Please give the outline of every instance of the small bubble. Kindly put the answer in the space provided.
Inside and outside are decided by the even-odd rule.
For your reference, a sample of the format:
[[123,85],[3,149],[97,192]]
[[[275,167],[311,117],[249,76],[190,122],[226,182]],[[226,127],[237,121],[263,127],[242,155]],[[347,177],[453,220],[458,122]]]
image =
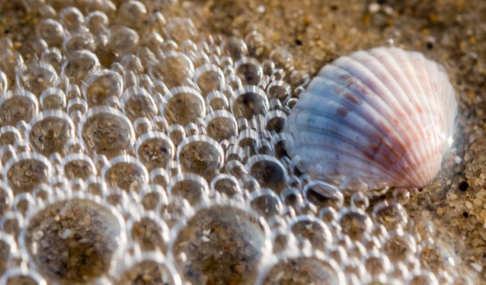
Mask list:
[[238,75],[242,81],[243,85],[257,85],[262,80],[263,76],[263,70],[260,64],[255,58],[244,57],[240,59],[235,63],[235,71]]
[[410,234],[404,233],[400,231],[395,231],[397,232],[392,232],[385,242],[383,248],[384,251],[387,255],[391,262],[398,262],[402,261],[405,262],[414,257],[415,253],[416,253],[417,247],[415,240]]
[[286,186],[287,174],[285,167],[276,159],[272,156],[266,155],[256,155],[249,158],[247,162],[246,167],[248,171],[259,183],[261,187],[266,188],[270,188],[279,193]]
[[137,32],[125,26],[120,26],[112,26],[109,31],[109,45],[112,51],[117,54],[122,55],[134,52],[139,43],[139,36]]
[[277,68],[283,68],[287,70],[288,70],[292,67],[293,63],[293,57],[291,53],[285,49],[283,48],[278,48],[274,50],[273,50],[270,55],[270,59],[275,62]]
[[44,19],[39,22],[36,28],[37,28],[37,34],[38,38],[43,40],[47,42],[51,46],[61,46],[65,36],[65,32],[63,27],[58,21],[51,19]]
[[243,186],[253,193],[249,199],[249,203],[252,209],[253,209],[262,216],[268,220],[283,213],[284,211],[284,206],[281,201],[279,196],[274,192],[272,190],[268,189],[257,190],[248,189],[248,187]]
[[161,112],[170,124],[179,124],[183,126],[187,125],[189,123],[194,122],[199,118],[203,118],[206,112],[204,99],[195,89],[188,87],[176,87],[163,97],[165,101],[161,109]]
[[163,133],[159,132],[150,132],[141,136],[137,141],[135,149],[136,149],[137,157],[147,168],[148,170],[152,170],[159,167],[165,168],[170,160],[174,158],[175,149],[174,145],[168,136]]
[[49,64],[44,62],[40,62],[21,68],[17,73],[17,77],[20,81],[19,83],[27,90],[35,94],[40,94],[44,90],[49,87],[53,87],[58,77],[56,70]]
[[365,194],[361,192],[357,192],[351,196],[351,205],[357,209],[363,210],[365,211],[368,209],[369,205],[369,199]]
[[167,24],[167,33],[169,38],[179,43],[182,43],[188,40],[194,39],[197,35],[197,31],[191,19],[185,18],[172,18]]
[[221,48],[224,53],[225,54],[230,56],[235,60],[237,60],[244,57],[248,55],[248,48],[246,44],[242,39],[236,37],[232,37],[227,39],[222,43],[222,44]]
[[113,71],[104,69],[102,70],[96,71],[87,78],[84,84],[82,84],[82,92],[85,99],[90,106],[103,105],[106,101],[106,99],[112,96],[119,97],[121,96],[123,89],[123,80],[121,76],[117,73]]
[[63,110],[66,106],[66,96],[64,92],[60,89],[58,88],[46,88],[41,94],[40,99],[41,109],[46,110]]
[[[97,56],[93,53],[89,51],[85,50],[78,50],[80,51],[75,51],[69,54],[68,60],[63,63],[62,70],[62,74],[67,76],[72,83],[80,83],[89,75],[100,68],[100,64]],[[68,94],[68,98],[70,98]]]
[[85,17],[85,21],[87,26],[93,33],[97,33],[101,32],[106,29],[109,23],[109,20],[107,16],[104,12],[100,11],[94,11],[90,13]]
[[109,161],[107,165],[104,166],[101,173],[102,177],[109,186],[113,187],[117,187],[130,192],[136,191],[137,192],[144,187],[148,182],[149,178],[148,173],[146,169],[141,162],[134,158],[130,156],[126,155],[122,155],[114,158]]
[[319,253],[315,253],[310,256],[308,256],[301,254],[294,256],[292,254],[289,256],[283,255],[278,261],[273,263],[268,269],[265,269],[259,279],[261,280],[258,284],[266,285],[275,284],[292,284],[296,285],[319,284],[344,284],[344,276],[339,267],[335,262],[327,260],[328,259]]
[[69,53],[70,52],[78,50],[85,50],[94,51],[96,48],[96,44],[92,34],[88,33],[76,33],[78,34],[71,35],[64,40],[63,47],[64,50]]
[[96,168],[93,162],[89,156],[82,154],[72,153],[63,158],[62,163],[64,169],[64,173],[68,178],[72,179],[79,178],[85,180],[91,176],[97,174]]
[[41,183],[45,183],[50,175],[52,175],[52,168],[50,162],[43,156],[37,153],[26,152],[17,155],[16,157],[9,160],[5,166],[4,171],[4,179],[10,186],[15,193],[30,192],[38,185]]
[[36,116],[39,110],[38,101],[36,97],[31,93],[25,90],[21,89],[17,89],[10,91],[5,95],[0,98],[0,119],[3,126],[9,125],[14,127],[20,121],[29,122],[32,118]]
[[312,181],[305,186],[303,190],[305,199],[310,202],[314,204],[320,208],[327,207],[332,207],[338,209],[342,207],[344,200],[343,196],[339,189],[329,184],[319,181]]
[[166,85],[171,88],[181,85],[185,85],[184,83],[186,79],[192,79],[194,72],[194,68],[193,64],[189,58],[182,53],[174,51],[170,51],[163,56],[158,63],[153,65],[149,67],[149,72],[151,77],[162,81]]
[[85,23],[85,19],[82,13],[75,7],[69,7],[62,9],[59,13],[59,17],[62,24],[68,31],[73,32],[80,30],[84,25]]
[[338,221],[341,227],[343,233],[347,234],[352,240],[362,240],[364,236],[370,233],[373,225],[372,221],[364,211],[359,209],[347,208],[340,209]]
[[254,115],[264,115],[268,111],[269,107],[268,99],[264,91],[259,88],[255,86],[247,86],[243,88],[238,90],[231,100],[232,111],[236,118],[246,118],[247,120],[251,119]]
[[182,171],[185,172],[194,173],[204,177],[210,180],[216,175],[217,175],[224,164],[224,154],[223,150],[217,142],[207,136],[201,135],[197,135],[186,138],[177,148],[177,159]]
[[168,228],[163,221],[158,218],[154,215],[148,215],[136,220],[129,220],[127,227],[131,238],[135,242],[139,244],[142,251],[149,251],[160,250],[165,253],[166,249],[166,244],[168,240]]
[[183,174],[173,175],[172,180],[168,186],[168,193],[171,198],[177,196],[187,200],[191,205],[196,205],[206,199],[209,193],[209,187],[205,179],[198,175],[190,173],[181,173]]
[[214,177],[212,181],[211,182],[211,191],[223,194],[227,196],[228,198],[232,198],[236,195],[241,195],[242,191],[239,185],[239,181],[234,176],[226,174],[221,174],[215,177]]
[[148,12],[146,6],[142,2],[130,0],[123,3],[118,10],[118,13],[115,22],[122,25],[127,25],[132,28],[140,28],[147,19],[148,17]]
[[46,111],[42,112],[30,121],[27,137],[29,142],[34,149],[40,153],[47,156],[56,152],[65,152],[64,146],[68,141],[75,136],[75,128],[74,124],[67,114],[61,111],[54,110],[52,111]]
[[187,220],[184,226],[179,226],[176,237],[171,246],[171,253],[176,261],[176,265],[184,277],[191,282],[198,284],[217,282],[221,282],[225,284],[253,284],[257,275],[259,263],[269,249],[266,242],[268,237],[267,226],[262,224],[256,217],[241,206],[219,205],[213,205],[201,209]]
[[256,31],[252,31],[251,33],[247,34],[245,38],[245,42],[247,43],[250,54],[253,56],[259,57],[262,56],[265,50],[265,39],[262,34]]
[[121,102],[123,110],[127,117],[133,121],[135,121],[137,118],[144,117],[151,119],[157,115],[158,110],[152,97],[145,89],[136,87],[132,87],[125,90],[121,98]]
[[327,245],[332,244],[333,238],[330,231],[326,225],[321,221],[313,217],[309,216],[298,216],[289,222],[289,229],[297,239],[297,240],[301,241],[305,240],[310,242],[314,249],[319,250],[325,251]]
[[[71,200],[55,202],[46,206],[28,219],[26,230],[22,235],[22,239],[29,251],[30,256],[41,271],[53,281],[65,283],[87,281],[93,280],[105,274],[109,269],[112,258],[116,258],[116,252],[123,244],[123,226],[121,218],[116,216],[108,209],[91,200],[81,199],[71,199]],[[34,238],[35,233],[41,229],[45,233],[40,242]],[[70,234],[66,235],[67,230]]]
[[203,95],[205,96],[211,92],[215,90],[217,91],[222,90],[223,86],[225,86],[225,78],[220,68],[212,64],[205,64],[198,67],[194,73],[194,82],[198,85],[201,90]]
[[384,201],[374,206],[373,211],[373,218],[376,222],[381,224],[385,226],[389,230],[401,228],[405,227],[408,221],[408,216],[405,210],[402,205],[395,202]]
[[127,285],[138,284],[138,282],[144,282],[140,284],[167,285],[175,285],[180,284],[180,278],[176,272],[161,258],[153,258],[157,256],[148,255],[141,260],[135,263],[126,268],[116,279],[116,284],[123,285]]
[[79,126],[80,131],[80,135],[88,150],[101,154],[107,155],[111,157],[116,155],[130,148],[134,142],[134,131],[130,122],[122,113],[112,108],[104,107],[95,107],[90,109],[83,117],[83,119]]

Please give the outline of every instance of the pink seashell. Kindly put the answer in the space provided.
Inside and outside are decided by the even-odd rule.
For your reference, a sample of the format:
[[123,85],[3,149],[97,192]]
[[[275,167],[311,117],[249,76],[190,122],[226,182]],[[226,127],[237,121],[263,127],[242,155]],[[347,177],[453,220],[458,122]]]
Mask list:
[[457,104],[453,88],[442,66],[425,58],[421,53],[404,51],[398,48],[385,48],[381,47],[365,51],[359,51],[347,56],[341,57],[323,68],[312,81],[307,90],[303,93],[288,119],[287,131],[293,136],[293,143],[287,147],[291,157],[299,156],[303,170],[313,175],[332,179],[341,178],[342,187],[357,183],[364,183],[370,188],[385,184],[390,186],[411,187],[423,187],[429,184],[439,172],[443,155],[452,144],[453,127],[457,111]]

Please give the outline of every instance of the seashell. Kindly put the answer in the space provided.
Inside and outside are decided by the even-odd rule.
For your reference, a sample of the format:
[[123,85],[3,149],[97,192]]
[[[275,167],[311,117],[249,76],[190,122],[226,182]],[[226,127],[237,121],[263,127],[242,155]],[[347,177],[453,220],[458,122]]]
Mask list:
[[378,47],[367,51],[359,51],[347,56],[341,57],[320,70],[307,89],[301,96],[288,119],[287,130],[293,138],[293,142],[287,146],[290,157],[300,157],[301,169],[311,175],[337,181],[342,189],[352,189],[356,184],[362,189],[378,189],[384,186],[411,187],[423,187],[431,183],[439,172],[443,155],[451,146],[457,106],[454,90],[443,67],[437,63],[427,59],[421,53],[404,51],[403,49]]

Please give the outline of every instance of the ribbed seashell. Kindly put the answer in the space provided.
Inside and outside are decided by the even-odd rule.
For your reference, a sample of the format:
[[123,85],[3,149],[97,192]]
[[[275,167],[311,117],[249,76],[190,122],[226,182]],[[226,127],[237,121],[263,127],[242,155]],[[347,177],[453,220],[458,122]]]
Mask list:
[[365,51],[358,51],[348,56],[344,56],[325,66],[312,81],[300,98],[288,119],[287,131],[293,136],[293,144],[287,147],[291,157],[300,156],[302,169],[310,174],[340,181],[342,187],[361,184],[368,188],[376,189],[384,185],[406,187],[423,187],[429,184],[439,172],[443,155],[452,144],[453,127],[457,111],[457,105],[454,90],[443,67],[417,52],[410,52],[397,48],[386,48],[380,47]]

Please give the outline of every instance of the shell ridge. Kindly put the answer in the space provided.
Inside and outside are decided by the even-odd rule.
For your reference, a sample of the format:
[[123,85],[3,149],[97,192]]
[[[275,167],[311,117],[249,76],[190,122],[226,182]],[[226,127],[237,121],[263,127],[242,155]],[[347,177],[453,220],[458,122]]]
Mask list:
[[[348,66],[336,65],[337,61],[330,64],[339,67],[358,80],[354,83],[361,82],[370,94],[370,99],[374,100],[379,100],[384,106],[380,108],[375,108],[379,114],[386,112],[387,121],[392,121],[396,124],[390,129],[395,131],[395,134],[400,134],[402,140],[398,142],[406,146],[411,144],[413,140],[408,134],[402,123],[397,125],[398,121],[388,110],[391,103],[393,103],[392,107],[399,108],[395,107],[400,104],[395,97],[390,93],[380,92],[387,87],[375,85],[374,86],[370,85],[370,81],[379,81],[375,74],[370,72],[367,67],[353,58],[347,58],[340,61],[347,61]],[[413,169],[417,162],[416,157],[410,157],[407,161],[411,169]],[[349,68],[350,62],[359,66],[360,70]],[[365,76],[372,77],[368,80],[364,80]],[[387,137],[393,134],[387,133]],[[416,172],[413,176],[417,176]],[[355,65],[354,68],[358,68]],[[394,137],[396,141],[396,136]],[[396,119],[389,119],[394,118]]]
[[[429,124],[429,126],[423,126],[424,130],[429,130],[431,135],[429,138],[430,141],[427,145],[431,148],[431,152],[428,158],[431,162],[430,165],[435,165],[435,168],[431,167],[428,168],[429,174],[429,181],[431,181],[438,173],[443,154],[445,138],[444,137],[444,129],[443,124],[444,120],[444,116],[448,111],[447,104],[445,104],[441,98],[441,90],[430,88],[429,92],[426,90],[422,90],[425,102],[432,103],[430,107],[430,112],[434,115],[431,120],[423,120],[433,122],[438,119],[439,124]],[[438,64],[426,59],[423,55],[414,53],[410,57],[409,64],[414,67],[414,71],[418,72],[422,71],[422,75],[427,77],[429,80],[419,80],[417,73],[413,75],[417,75],[416,80],[422,84],[417,84],[423,89],[425,86],[423,82],[427,82],[431,88],[434,84],[440,88],[443,86],[439,82],[446,75],[438,69]],[[425,67],[425,70],[419,70],[416,66],[420,64],[414,64],[412,61],[413,57],[422,62],[422,67]],[[430,65],[437,71],[433,77],[429,77],[428,70]],[[432,112],[436,110],[440,108],[439,112]]]
[[[386,138],[386,132],[379,129],[373,124],[369,123],[372,121],[373,116],[363,117],[362,115],[368,113],[360,111],[365,107],[351,105],[349,109],[349,114],[355,115],[358,118],[349,118],[350,115],[340,118],[333,116],[336,120],[343,121],[347,126],[360,133],[365,135],[369,133],[374,133],[384,138],[379,140],[375,138],[370,142],[376,142],[375,146],[380,144],[380,147],[385,147],[388,153],[384,154],[385,158],[394,156],[397,159],[402,159],[405,149],[399,148],[402,151],[397,151],[398,148],[393,148],[393,140]],[[314,93],[316,100],[302,100],[298,103],[299,107],[307,108],[314,116],[320,116],[328,118],[331,116],[327,113],[336,113],[334,112],[326,112],[319,109],[321,105],[325,105],[327,107],[334,102],[338,104],[342,104],[347,101],[341,96],[326,96],[327,92],[323,96],[323,92]],[[356,128],[350,127],[354,125],[346,120],[356,122],[360,120],[367,123],[369,129],[365,129],[362,124]],[[332,88],[327,84],[321,84],[319,89]],[[332,82],[326,78],[316,78],[316,80]],[[384,164],[389,163],[381,160]],[[317,98],[321,99],[317,102]],[[379,113],[375,116],[378,117]],[[308,99],[310,96],[306,96]],[[405,171],[407,169],[401,169]]]
[[[430,80],[422,68],[428,64],[428,62],[424,62],[416,53],[406,53],[399,50],[393,50],[390,52],[394,53],[395,57],[391,57],[398,65],[398,57],[400,57],[402,61],[402,66],[407,69],[408,81],[413,87],[415,94],[419,94],[420,96],[419,100],[417,100],[417,104],[424,106],[424,113],[429,115],[431,117],[421,118],[421,122],[432,122],[436,120],[435,115],[431,106],[430,102],[434,100],[436,96],[435,96],[434,92],[427,93],[424,87],[431,82],[427,81]],[[422,124],[421,129],[424,134],[424,138],[433,143],[421,144],[422,146],[426,145],[427,149],[426,156],[423,157],[426,161],[434,158],[434,152],[436,138],[435,136],[436,132],[428,127],[435,124],[429,124],[429,126]],[[427,180],[430,181],[432,176],[432,170],[423,173],[427,173]],[[415,60],[414,56],[420,59],[421,62],[411,62]],[[422,79],[419,79],[419,71],[421,73]],[[424,172],[417,169],[416,172]],[[427,164],[425,160],[423,164]],[[423,77],[427,76],[427,78]]]
[[[422,88],[421,87],[422,83],[417,81],[413,83],[409,77],[414,77],[416,79],[415,69],[419,68],[419,66],[409,67],[406,72],[401,68],[395,68],[410,63],[410,56],[404,52],[404,54],[401,54],[400,59],[403,63],[398,62],[398,58],[391,53],[397,49],[390,49],[389,51],[382,49],[373,49],[368,53],[382,66],[386,69],[390,77],[384,81],[394,85],[397,91],[401,91],[400,95],[396,94],[398,98],[407,98],[411,99],[410,101],[406,100],[405,101],[410,108],[411,113],[407,111],[409,120],[414,127],[409,130],[415,132],[418,137],[429,139],[430,137],[427,132],[422,126],[416,127],[415,121],[422,122],[422,117],[417,109],[426,101],[428,107],[428,101]],[[414,167],[414,171],[419,175],[422,176],[421,180],[429,180],[430,174],[419,171],[416,171],[422,163],[424,158],[428,158],[432,156],[432,152],[430,144],[423,144],[420,139],[412,144],[408,155],[413,154],[421,155],[416,158],[417,163]]]
[[[386,127],[389,131],[392,127],[389,122],[378,110],[374,104],[370,104],[369,100],[363,100],[360,106],[354,105],[356,104],[346,103],[350,105],[344,105],[351,111],[356,114],[360,116],[362,119],[367,121],[375,130],[383,135],[387,134]],[[350,86],[340,85],[341,81],[336,81],[332,78],[326,77],[320,77],[315,79],[323,80],[332,84],[334,84],[340,87],[346,88],[352,95],[359,96],[359,92],[358,92],[352,88],[357,82]],[[339,100],[335,100],[329,96],[318,96],[320,97],[324,97],[334,101],[347,102],[344,98],[344,96],[333,96]],[[367,110],[374,112],[372,116],[366,116]],[[378,123],[384,123],[387,125],[379,126],[378,127]],[[376,120],[371,120],[375,117],[381,119],[380,121]],[[341,69],[340,67],[336,67],[334,68]],[[403,144],[403,139],[401,141]]]
[[[442,90],[442,85],[438,83],[441,81],[442,73],[440,69],[439,65],[433,65],[429,67],[429,70],[432,69],[434,73],[432,74],[436,75],[433,77],[436,78],[436,83],[431,86],[431,89],[438,94],[439,94],[439,99],[437,100],[442,101],[447,98],[444,98],[445,93],[442,93],[441,88]],[[447,115],[445,114],[441,114],[441,127],[444,128],[444,123],[446,123],[446,119]]]
[[[442,81],[443,75],[439,68],[439,65],[435,63],[436,64],[429,64],[427,67],[427,74],[430,75],[431,80],[429,80],[429,87],[431,91],[436,95],[436,106],[440,106],[440,103],[444,101],[445,98],[442,98],[441,84],[438,82]],[[444,133],[445,124],[448,112],[448,108],[444,108],[443,112],[440,112],[438,115],[440,123],[439,130],[440,128],[440,133]],[[435,145],[440,144],[441,137],[434,137],[433,144]],[[440,157],[435,159],[439,160],[443,157],[441,152]],[[435,148],[440,148],[440,145],[439,146]],[[436,86],[436,88],[433,87]]]
[[[355,157],[349,155],[349,153],[344,152],[339,148],[333,148],[329,147],[326,151],[319,149],[319,155],[326,158],[326,160],[331,161],[331,157],[335,163],[321,164],[317,165],[313,164],[310,171],[322,177],[330,179],[335,179],[337,175],[344,173],[352,173],[352,175],[347,175],[343,177],[351,181],[360,181],[366,177],[370,183],[386,181],[388,182],[397,183],[394,177],[390,177],[379,169],[369,165],[369,164],[366,160],[358,159],[355,160]],[[304,156],[315,155],[316,150],[313,148],[306,148],[302,153]],[[336,162],[336,157],[339,157],[340,161]],[[345,163],[341,163],[341,161],[348,161]]]
[[[374,101],[363,99],[364,104],[369,105],[374,111],[373,115],[382,118],[388,129],[388,133],[385,129],[382,136],[391,138],[391,140],[396,142],[395,145],[403,146],[408,144],[409,139],[407,140],[402,136],[402,132],[397,133],[401,136],[389,136],[389,130],[395,129],[393,128],[395,127],[387,124],[390,123],[390,119],[386,118],[382,114],[379,110],[387,110],[386,107],[378,106],[382,101],[385,105],[385,101],[377,95],[373,94],[370,94],[370,97],[378,102],[372,102]],[[370,88],[361,80],[358,79],[352,83],[348,88],[356,94],[362,91],[363,87]],[[327,77],[329,81],[342,82],[341,78],[337,74],[337,78],[329,77],[325,73],[321,73],[321,78]],[[339,66],[335,66],[333,65],[335,69],[340,70],[352,76],[352,74],[348,71]],[[410,162],[411,158],[407,158],[407,163],[409,168],[412,168],[413,162]],[[332,72],[328,74],[336,76],[336,72]],[[352,86],[356,86],[357,91],[353,91]],[[358,87],[359,82],[364,86]],[[332,68],[328,68],[329,71]],[[407,148],[401,148],[405,150]]]
[[[313,115],[318,117],[330,119],[337,122],[341,122],[347,127],[365,136],[369,133],[367,132],[373,130],[376,134],[382,135],[383,133],[378,130],[374,125],[368,124],[367,118],[363,117],[357,112],[352,112],[355,110],[351,110],[345,118],[343,118],[337,115],[331,114],[322,114],[319,109],[315,108],[311,105],[312,106],[305,106],[305,109],[312,113]],[[351,122],[354,120],[360,120],[360,122],[366,122],[366,124],[361,124],[355,127]],[[385,145],[391,148],[390,140],[385,140],[386,144]],[[375,138],[370,138],[370,142],[380,142]],[[332,102],[326,102],[329,103],[340,103],[335,101],[328,100]],[[348,120],[348,116],[354,116]],[[394,154],[401,156],[398,152]],[[365,129],[366,126],[370,129]]]
[[[415,143],[421,141],[420,138],[423,137],[422,130],[418,130],[415,127],[414,121],[410,114],[413,114],[414,110],[413,106],[408,99],[409,97],[404,93],[400,85],[384,63],[366,52],[358,52],[349,56],[350,60],[353,60],[355,65],[364,66],[369,73],[369,82],[374,82],[375,93],[379,93],[386,98],[390,104],[396,104],[397,101],[399,107],[392,105],[390,106],[398,111],[392,118],[399,121],[398,126],[405,130],[410,140],[407,144],[407,155],[404,157],[410,157],[410,165],[411,169],[416,169],[420,163],[423,156],[423,151],[420,144]],[[426,178],[424,173],[415,172],[416,181],[421,181]]]
[[[306,128],[300,125],[298,129],[301,131],[301,139],[299,143],[318,146],[328,146],[323,139],[327,137],[330,141],[335,140],[339,140],[343,145],[340,146],[346,146],[350,147],[352,152],[356,155],[359,153],[361,157],[366,157],[368,164],[371,162],[378,164],[381,169],[386,173],[390,172],[390,176],[394,177],[396,175],[401,172],[393,172],[393,175],[390,171],[390,162],[384,163],[375,159],[374,154],[368,152],[368,148],[356,143],[356,141],[351,140],[343,136],[338,132],[329,130]],[[354,149],[358,150],[359,152],[353,152]],[[405,168],[403,173],[407,173]],[[316,135],[315,133],[322,135],[320,136]],[[319,140],[315,139],[318,138]]]
[[[369,52],[357,52],[350,55],[351,58],[365,66],[373,74],[379,79],[381,79],[379,83],[383,85],[383,91],[388,92],[390,96],[394,96],[399,103],[400,108],[405,116],[399,114],[396,118],[403,122],[409,134],[412,134],[412,142],[408,146],[406,156],[411,156],[412,165],[410,165],[413,172],[420,165],[421,159],[425,151],[420,143],[415,143],[420,141],[419,137],[424,137],[423,131],[420,127],[418,131],[414,123],[413,114],[418,114],[410,101],[410,96],[405,95],[407,94],[390,69],[393,64],[385,64],[387,58],[378,59]],[[416,171],[417,182],[426,178],[424,174]],[[390,54],[386,52],[383,52],[384,58]]]
[[[391,163],[385,160],[393,158],[401,159],[406,150],[403,150],[400,154],[397,150],[393,148],[392,141],[386,139],[379,141],[375,137],[367,135],[372,132],[375,132],[376,136],[382,136],[383,134],[375,129],[373,125],[370,125],[366,119],[360,116],[355,112],[349,112],[349,115],[344,118],[339,117],[336,115],[329,114],[329,112],[321,112],[317,109],[315,107],[321,104],[310,104],[314,102],[302,104],[309,104],[309,106],[305,106],[309,117],[319,118],[323,118],[335,121],[338,124],[340,124],[355,132],[368,139],[370,139],[361,147],[370,147],[370,145],[378,149],[373,153],[376,155],[375,159],[379,161],[384,165],[390,164]],[[300,116],[301,120],[297,117],[292,121],[300,127],[309,127],[310,125],[305,123],[308,122],[301,118],[304,114],[300,113],[295,116]],[[323,129],[321,122],[316,122],[311,125],[313,129]],[[354,126],[353,122],[364,122],[368,124],[361,124],[358,126]],[[368,125],[370,129],[366,129],[365,125]],[[385,151],[381,152],[382,147]],[[405,171],[407,169],[401,169]],[[308,102],[308,100],[304,101]]]
[[[356,139],[347,141],[352,142],[352,145],[357,148],[364,151],[367,147],[367,139],[366,135],[362,134],[351,128],[341,123],[335,122],[334,125],[337,126],[344,126],[348,129],[345,133],[348,135],[354,136]],[[336,138],[334,134],[340,133],[344,133],[342,129],[312,127],[310,127],[300,122],[295,123],[299,130],[305,130],[320,134],[324,137]],[[309,144],[320,145],[320,141],[318,142],[308,142]],[[378,161],[378,157],[374,157],[374,161]],[[373,153],[367,152],[370,157]],[[308,120],[303,118],[302,120]],[[365,143],[361,143],[362,140]]]
[[[355,180],[363,177],[362,173],[358,174],[354,170],[362,170],[368,177],[375,177],[377,182],[381,182],[388,178],[396,182],[397,180],[393,174],[385,170],[381,165],[370,165],[370,160],[358,155],[353,151],[348,151],[339,146],[332,144],[322,143],[319,147],[315,145],[308,145],[304,143],[300,145],[304,148],[301,153],[313,158],[317,152],[321,154],[319,157],[323,158],[322,154],[330,154],[328,156],[324,155],[325,160],[335,162],[333,163],[326,163],[323,165],[336,168],[336,164],[340,167],[345,166],[353,170],[347,173],[353,173],[346,177]],[[333,175],[324,171],[323,171],[322,176]],[[349,161],[346,165],[343,161]],[[345,155],[346,159],[343,158]]]
[[[378,96],[374,96],[374,94],[370,94],[376,101],[372,102],[368,100],[363,100],[363,104],[367,105],[372,110],[376,113],[375,115],[379,116],[383,122],[388,124],[386,126],[388,130],[392,127],[388,120],[380,113],[379,108],[384,108],[385,102]],[[363,89],[363,86],[369,89],[362,81],[357,81],[348,86],[338,85],[340,86],[346,88],[356,96],[360,96],[360,89]],[[328,77],[323,78],[330,81],[337,85],[341,82],[339,79],[340,78]],[[342,71],[348,73],[346,74],[353,75],[342,68],[338,66],[332,66],[335,68]],[[384,128],[383,132],[385,135],[388,131]],[[401,143],[406,142],[402,137]],[[363,109],[356,106],[356,110]],[[382,129],[377,126],[373,125],[378,129]],[[361,83],[362,85],[360,86],[356,83]],[[355,91],[353,88],[359,89]]]
[[[449,81],[447,74],[442,65],[436,64],[433,67],[437,74],[437,81],[435,85],[438,94],[440,94],[440,101],[446,101],[449,108],[445,108],[446,113],[442,114],[442,130],[446,132],[446,136],[449,137],[453,135],[454,125],[453,123],[456,117],[457,113],[457,101],[455,95],[454,89],[452,85]],[[445,88],[447,90],[441,90]],[[445,95],[449,94],[449,96]]]
[[457,110],[457,103],[452,85],[446,73],[439,64],[428,59],[420,53],[404,51],[400,49],[379,47],[366,51],[360,51],[338,58],[321,69],[302,95],[289,116],[286,128],[293,138],[293,143],[288,143],[290,157],[301,157],[301,169],[309,169],[309,174],[326,180],[331,178],[342,190],[351,189],[381,189],[385,186],[412,187],[424,187],[434,179],[439,171],[446,148],[452,144],[453,124]]
[[[429,160],[431,160],[431,165],[440,165],[440,161],[442,160],[442,154],[440,150],[443,147],[440,142],[441,140],[440,138],[444,132],[443,127],[443,115],[446,108],[442,108],[441,112],[433,112],[433,110],[441,106],[440,103],[440,93],[436,92],[432,89],[433,82],[438,83],[443,74],[439,73],[435,74],[437,76],[431,77],[428,72],[430,65],[435,66],[438,64],[426,59],[423,55],[419,54],[414,54],[415,57],[422,62],[422,67],[425,69],[422,71],[425,78],[422,82],[421,87],[424,88],[429,88],[424,90],[423,91],[425,97],[428,93],[433,96],[429,96],[431,100],[423,100],[428,103],[429,108],[429,112],[433,114],[432,119],[439,120],[439,124],[436,128],[432,123],[425,129],[431,129],[432,137],[431,136],[432,143],[428,144],[431,149],[430,157]],[[433,169],[435,168],[429,166],[429,174],[431,181],[437,174],[439,168]]]

